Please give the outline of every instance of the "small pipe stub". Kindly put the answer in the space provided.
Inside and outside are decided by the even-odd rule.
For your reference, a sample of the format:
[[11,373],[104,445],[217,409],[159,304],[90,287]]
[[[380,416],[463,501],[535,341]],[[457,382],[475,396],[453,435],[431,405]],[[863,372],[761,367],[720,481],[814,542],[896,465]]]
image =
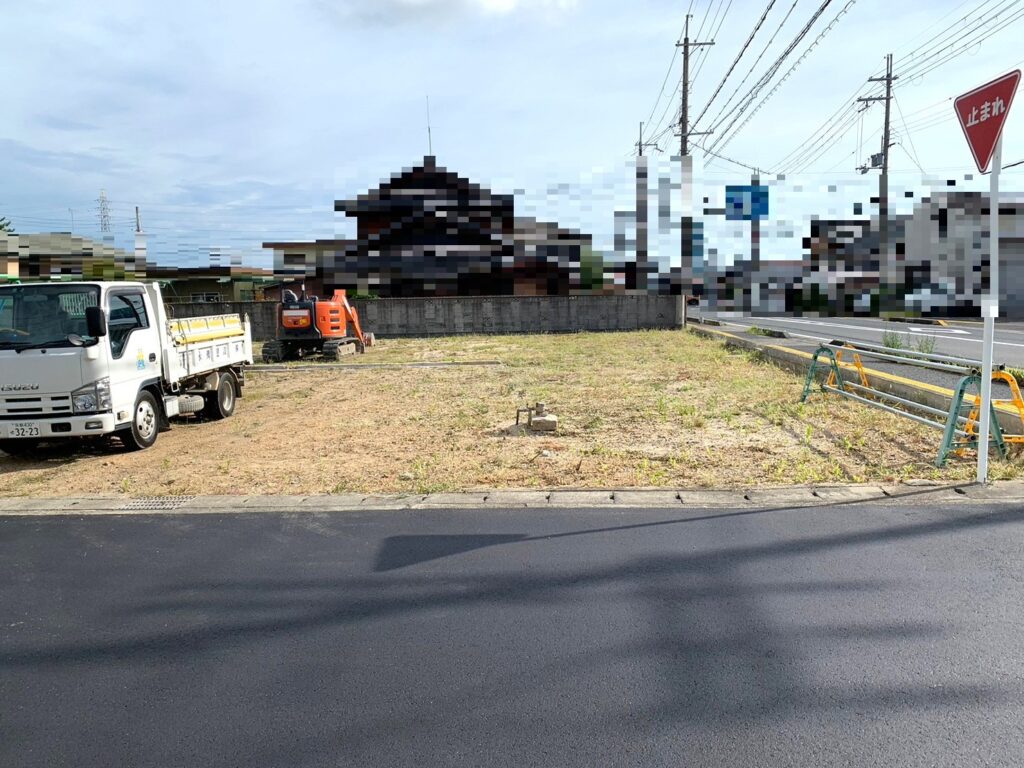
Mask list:
[[537,402],[534,407],[534,414],[537,416],[546,416],[546,404],[543,402]]

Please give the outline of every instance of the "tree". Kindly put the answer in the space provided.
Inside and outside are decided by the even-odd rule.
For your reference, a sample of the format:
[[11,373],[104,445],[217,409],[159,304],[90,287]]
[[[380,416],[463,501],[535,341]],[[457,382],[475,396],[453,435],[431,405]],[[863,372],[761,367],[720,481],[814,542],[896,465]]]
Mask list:
[[15,234],[11,221],[6,217],[0,216],[0,232],[4,232],[10,234]]
[[580,260],[580,287],[584,290],[600,291],[604,286],[604,263],[603,254],[589,246],[582,244]]

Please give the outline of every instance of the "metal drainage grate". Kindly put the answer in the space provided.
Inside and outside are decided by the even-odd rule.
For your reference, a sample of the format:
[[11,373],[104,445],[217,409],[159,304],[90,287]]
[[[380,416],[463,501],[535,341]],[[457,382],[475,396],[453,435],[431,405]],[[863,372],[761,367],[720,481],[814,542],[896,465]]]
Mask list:
[[177,509],[194,500],[196,496],[166,496],[164,497],[145,497],[134,499],[126,503],[119,507],[120,510],[146,510],[165,511]]

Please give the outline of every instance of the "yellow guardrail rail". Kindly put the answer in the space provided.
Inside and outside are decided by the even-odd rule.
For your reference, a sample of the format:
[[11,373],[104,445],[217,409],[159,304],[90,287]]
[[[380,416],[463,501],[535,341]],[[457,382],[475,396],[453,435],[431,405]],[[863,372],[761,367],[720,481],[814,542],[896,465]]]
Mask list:
[[174,319],[168,321],[170,335],[175,345],[180,345],[240,336],[244,334],[244,329],[241,317],[236,314]]

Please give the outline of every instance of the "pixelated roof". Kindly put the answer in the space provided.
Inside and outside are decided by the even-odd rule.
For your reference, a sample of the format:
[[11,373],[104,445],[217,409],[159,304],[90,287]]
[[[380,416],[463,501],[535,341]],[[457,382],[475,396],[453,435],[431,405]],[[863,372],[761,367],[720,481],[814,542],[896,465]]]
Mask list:
[[396,209],[427,210],[439,204],[454,204],[461,208],[511,208],[514,199],[511,195],[495,194],[488,189],[438,165],[435,157],[427,155],[419,165],[404,168],[378,187],[349,200],[335,200],[335,210],[351,215]]

